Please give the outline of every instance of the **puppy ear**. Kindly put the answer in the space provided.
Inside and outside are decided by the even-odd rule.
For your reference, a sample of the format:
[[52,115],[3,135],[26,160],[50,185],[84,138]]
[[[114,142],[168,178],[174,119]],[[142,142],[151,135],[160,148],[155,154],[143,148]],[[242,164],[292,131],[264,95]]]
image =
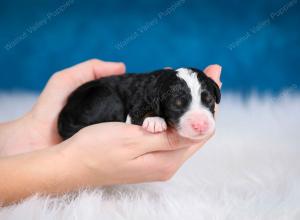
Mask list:
[[207,77],[207,82],[209,86],[210,86],[212,91],[212,95],[214,96],[217,104],[219,104],[221,100],[221,92],[219,87],[215,81],[209,77]]

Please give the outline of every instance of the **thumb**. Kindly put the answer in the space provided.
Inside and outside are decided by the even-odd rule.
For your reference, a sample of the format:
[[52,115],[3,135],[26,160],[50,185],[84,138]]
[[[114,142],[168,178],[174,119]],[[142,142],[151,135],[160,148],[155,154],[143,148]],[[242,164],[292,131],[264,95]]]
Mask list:
[[221,89],[222,84],[220,80],[220,79],[222,68],[220,65],[214,64],[216,65],[211,65],[207,66],[204,70],[204,73],[209,77],[214,80]]

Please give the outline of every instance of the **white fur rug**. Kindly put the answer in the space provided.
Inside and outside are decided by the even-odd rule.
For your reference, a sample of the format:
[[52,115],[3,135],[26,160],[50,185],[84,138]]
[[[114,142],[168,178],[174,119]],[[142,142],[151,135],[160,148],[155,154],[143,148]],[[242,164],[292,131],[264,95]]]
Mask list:
[[[109,188],[69,195],[62,198],[47,198],[33,197],[17,205],[0,209],[0,220],[30,219],[99,219],[116,220],[167,219],[208,220],[213,219],[248,220],[300,220],[300,95],[287,92],[275,97],[258,98],[254,95],[244,103],[240,97],[228,94],[224,94],[218,118],[216,136],[192,158],[188,161],[171,181],[160,183],[153,183]],[[35,95],[8,94],[0,96],[0,121],[17,116],[29,109],[35,99]]]

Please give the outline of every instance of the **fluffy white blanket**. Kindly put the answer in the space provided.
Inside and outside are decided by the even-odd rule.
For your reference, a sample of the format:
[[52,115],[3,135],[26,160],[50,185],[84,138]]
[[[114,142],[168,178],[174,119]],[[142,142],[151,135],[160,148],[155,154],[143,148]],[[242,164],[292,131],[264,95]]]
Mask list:
[[[119,220],[128,219],[132,220],[151,219],[195,219],[199,220],[220,219],[240,220],[244,219],[283,220],[300,219],[300,94],[281,93],[278,97],[269,97],[259,98],[254,95],[246,101],[240,97],[228,94],[224,94],[218,117],[216,135],[211,141],[183,166],[171,181],[166,182],[114,187],[110,188],[94,190],[89,192],[85,191],[59,198],[43,198],[36,196],[13,206],[0,209],[0,220],[33,219],[98,219]],[[29,108],[35,99],[35,95],[21,94],[0,95],[0,120],[16,117]]]

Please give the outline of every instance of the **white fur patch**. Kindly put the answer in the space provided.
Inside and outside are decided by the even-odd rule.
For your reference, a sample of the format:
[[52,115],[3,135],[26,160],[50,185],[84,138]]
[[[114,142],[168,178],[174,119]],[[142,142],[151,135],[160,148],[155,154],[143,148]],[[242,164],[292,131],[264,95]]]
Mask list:
[[127,114],[126,122],[124,123],[128,124],[132,124],[131,119],[132,118],[128,115]]
[[149,117],[145,118],[142,125],[144,129],[150,132],[155,133],[161,132],[166,130],[167,129],[167,125],[164,119],[160,117]]

